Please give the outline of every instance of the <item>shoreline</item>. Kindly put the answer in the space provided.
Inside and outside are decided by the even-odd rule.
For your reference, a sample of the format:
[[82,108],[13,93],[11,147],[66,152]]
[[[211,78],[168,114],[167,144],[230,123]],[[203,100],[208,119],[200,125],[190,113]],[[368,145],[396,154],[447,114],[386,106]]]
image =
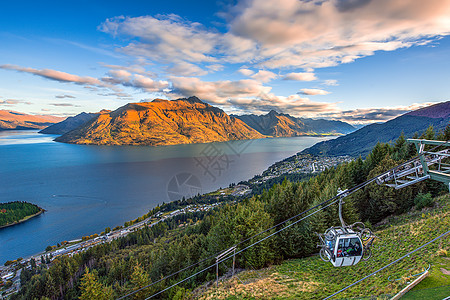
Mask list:
[[46,211],[46,210],[41,208],[41,210],[35,214],[28,216],[20,220],[13,223],[8,224],[0,226],[0,229],[6,228],[12,226],[22,223],[23,223],[33,218],[38,216]]

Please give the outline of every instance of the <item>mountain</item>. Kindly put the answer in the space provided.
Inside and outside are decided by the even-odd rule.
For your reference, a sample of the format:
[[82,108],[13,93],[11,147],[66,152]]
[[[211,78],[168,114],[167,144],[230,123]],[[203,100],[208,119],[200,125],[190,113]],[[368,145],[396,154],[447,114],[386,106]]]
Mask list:
[[55,140],[61,142],[80,144],[111,145],[149,145],[153,146],[195,143],[204,143],[218,141],[263,138],[264,136],[253,129],[240,120],[230,116],[220,109],[203,102],[195,97],[190,97],[171,101],[167,100],[157,99],[151,102],[130,103],[111,112],[100,114],[79,127],[59,137]]
[[54,124],[40,131],[39,133],[48,134],[59,134],[61,135],[73,130],[82,125],[102,113],[107,112],[111,112],[104,110],[98,113],[87,113],[83,112],[73,117],[69,117],[61,122]]
[[350,134],[331,140],[321,142],[301,152],[305,154],[324,155],[336,156],[343,155],[357,156],[360,155],[364,156],[368,154],[371,148],[375,146],[377,142],[388,142],[393,141],[399,137],[402,132],[408,137],[412,137],[416,132],[421,133],[427,129],[432,124],[436,132],[443,129],[450,123],[450,101],[440,103],[414,111],[410,112],[384,123],[368,125]]
[[65,119],[62,117],[51,116],[39,115],[31,115],[13,111],[4,110],[0,110],[0,130],[12,130],[35,129],[42,129],[46,127],[61,121]]
[[323,134],[346,134],[355,130],[355,129],[352,125],[339,121],[332,121],[321,119],[316,120],[304,118],[298,118],[271,110],[268,114],[264,115],[253,115],[255,114],[236,116],[232,115],[241,120],[260,133],[266,135],[277,137],[286,137]]

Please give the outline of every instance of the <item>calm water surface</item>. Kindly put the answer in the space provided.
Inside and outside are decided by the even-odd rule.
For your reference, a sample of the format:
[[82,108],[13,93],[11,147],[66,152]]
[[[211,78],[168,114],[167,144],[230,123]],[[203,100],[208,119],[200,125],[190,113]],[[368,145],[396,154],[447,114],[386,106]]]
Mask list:
[[115,227],[144,214],[157,205],[184,196],[209,192],[252,177],[260,173],[273,163],[292,155],[318,142],[330,138],[305,137],[266,139],[220,143],[181,145],[156,147],[138,146],[93,146],[75,145],[53,142],[54,135],[43,135],[33,131],[0,131],[0,202],[23,201],[34,203],[47,210],[44,214],[21,224],[0,230],[0,265],[8,260],[24,257],[40,252],[48,245],[53,245],[64,240],[70,240],[102,231],[106,227]]

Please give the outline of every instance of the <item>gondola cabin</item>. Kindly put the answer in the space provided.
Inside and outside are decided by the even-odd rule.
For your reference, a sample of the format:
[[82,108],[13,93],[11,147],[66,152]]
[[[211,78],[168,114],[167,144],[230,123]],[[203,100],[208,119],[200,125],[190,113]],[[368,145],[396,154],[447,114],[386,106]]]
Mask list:
[[333,239],[329,241],[327,238],[326,244],[328,249],[325,252],[333,266],[337,267],[346,266],[351,266],[356,264],[360,261],[363,256],[363,245],[361,240],[359,236],[352,230],[347,229],[345,233],[342,229],[337,229]]

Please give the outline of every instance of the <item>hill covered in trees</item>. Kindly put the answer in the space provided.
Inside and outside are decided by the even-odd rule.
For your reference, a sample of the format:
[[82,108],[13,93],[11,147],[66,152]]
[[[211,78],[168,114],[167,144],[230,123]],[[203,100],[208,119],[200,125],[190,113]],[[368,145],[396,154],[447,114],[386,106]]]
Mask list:
[[[214,264],[217,253],[237,244],[238,251],[282,228],[288,226],[282,233],[268,238],[236,256],[236,268],[249,270],[257,269],[281,262],[287,259],[307,257],[317,252],[317,238],[314,233],[338,224],[338,206],[330,206],[301,222],[292,226],[287,222],[274,228],[273,226],[302,212],[336,195],[338,188],[344,189],[352,187],[403,162],[416,154],[413,145],[407,143],[402,134],[393,145],[378,142],[364,161],[360,158],[327,170],[312,178],[295,182],[286,181],[250,198],[220,206],[210,211],[181,215],[135,232],[106,244],[99,245],[71,257],[58,257],[50,264],[48,269],[44,266],[22,271],[23,286],[20,292],[10,299],[29,299],[38,298],[91,299],[95,293],[97,299],[110,299],[119,297],[149,284],[153,285],[137,293],[135,299],[143,299],[169,286]],[[421,200],[446,194],[448,189],[442,184],[430,181],[426,181],[398,190],[373,183],[345,199],[344,218],[348,223],[362,221],[371,227],[388,217],[401,214],[434,203]],[[189,296],[191,291],[204,283],[215,279],[215,272],[212,268],[177,286],[170,289],[160,295],[161,299],[183,299]],[[438,134],[430,127],[421,138],[445,140],[450,140],[450,126]],[[221,275],[228,271],[229,265],[221,264],[219,271]],[[313,280],[305,276],[304,284],[313,284]],[[198,262],[194,267],[179,272],[179,270]],[[174,275],[161,281],[162,277],[174,273]],[[259,237],[252,236],[265,230]],[[370,291],[376,294],[376,286]]]
[[36,205],[27,202],[23,202],[15,201],[16,202],[0,203],[0,228],[12,225],[18,223],[38,214],[44,211],[44,210]]

